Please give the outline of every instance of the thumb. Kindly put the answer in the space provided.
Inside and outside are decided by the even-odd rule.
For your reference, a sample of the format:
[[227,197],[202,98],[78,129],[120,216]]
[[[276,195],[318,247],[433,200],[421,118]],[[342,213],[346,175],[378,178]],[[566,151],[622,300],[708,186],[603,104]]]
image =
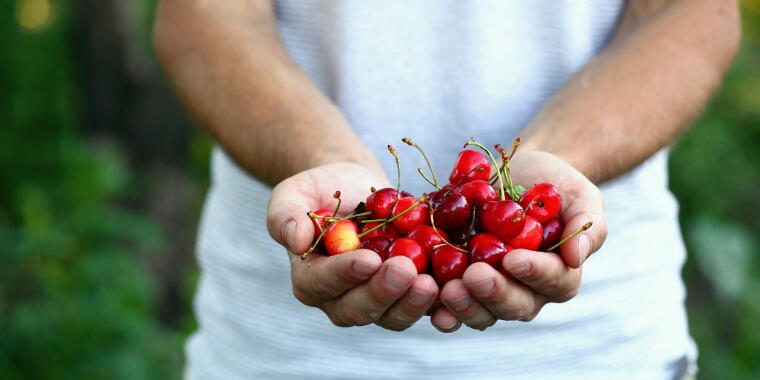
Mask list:
[[274,188],[269,199],[267,215],[267,228],[271,237],[280,244],[293,253],[300,254],[304,252],[309,248],[314,237],[314,230],[311,220],[308,216],[309,206],[306,199],[297,191],[292,191],[285,180]]

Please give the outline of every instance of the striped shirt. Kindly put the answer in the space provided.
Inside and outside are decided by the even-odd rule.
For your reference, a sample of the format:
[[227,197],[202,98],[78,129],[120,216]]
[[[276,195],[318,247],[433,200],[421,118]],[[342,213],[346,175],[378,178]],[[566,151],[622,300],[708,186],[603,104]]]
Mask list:
[[[584,266],[582,287],[577,297],[563,304],[548,304],[532,323],[501,321],[484,332],[463,328],[452,334],[441,334],[432,327],[426,317],[401,334],[375,326],[335,328],[320,310],[302,305],[292,296],[288,256],[266,233],[266,206],[271,189],[239,168],[219,147],[212,156],[212,184],[205,204],[196,252],[202,272],[194,304],[199,326],[188,342],[186,377],[221,379],[275,378],[434,378],[438,379],[513,378],[672,378],[696,361],[696,349],[688,333],[684,304],[685,290],[679,273],[686,256],[677,221],[677,204],[667,188],[667,151],[659,152],[634,170],[603,185],[609,234],[605,245]],[[358,135],[381,159],[388,174],[395,171],[392,160],[386,158],[385,146],[407,135],[427,149],[438,173],[447,173],[464,140],[473,135],[486,144],[511,142],[550,95],[607,43],[622,13],[623,1],[587,0],[545,1],[458,1],[282,0],[277,2],[278,25],[288,52],[318,86],[342,109]],[[425,166],[421,158],[412,153],[402,156],[405,187],[417,195],[427,189],[413,169]]]

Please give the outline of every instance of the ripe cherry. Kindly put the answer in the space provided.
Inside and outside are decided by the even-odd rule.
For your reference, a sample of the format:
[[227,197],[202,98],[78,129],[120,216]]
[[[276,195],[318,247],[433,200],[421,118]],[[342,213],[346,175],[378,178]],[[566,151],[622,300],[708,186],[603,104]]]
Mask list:
[[561,208],[561,197],[556,187],[548,183],[539,183],[529,189],[520,197],[519,202],[521,206],[527,210],[527,214],[533,217],[540,223],[544,223],[548,221],[559,213]]
[[460,245],[464,245],[468,240],[477,234],[477,231],[474,229],[470,231],[469,226],[466,226],[461,228],[454,230],[449,233],[450,239],[449,241],[454,244]]
[[331,256],[358,249],[361,244],[358,235],[358,229],[355,223],[350,220],[341,220],[332,224],[328,229],[324,237],[325,245],[327,251]]
[[[379,236],[383,236],[392,240],[400,236],[398,232],[391,224],[386,224],[385,226],[374,230],[363,236],[361,238],[362,241],[373,237]],[[379,222],[369,222],[367,223],[363,223],[360,231],[363,233],[382,223]]]
[[454,184],[448,184],[443,186],[440,190],[432,192],[429,195],[430,203],[435,207],[441,203],[450,195],[450,191],[454,188]]
[[[423,248],[427,256],[431,257],[434,246],[443,243],[442,237],[448,240],[448,236],[445,231],[444,231],[439,228],[434,229],[433,227],[426,225],[420,225],[415,227],[408,233],[407,237],[417,241]],[[437,229],[438,234],[435,233]]]
[[498,201],[487,201],[479,210],[479,216],[480,224],[486,232],[490,233],[497,236],[503,241],[508,241],[517,236],[523,229],[525,223],[526,215],[524,215],[522,207],[516,202],[508,200],[502,200]]
[[542,225],[543,229],[543,241],[540,247],[541,250],[544,251],[553,246],[560,241],[560,240],[564,227],[560,219],[556,217],[551,219]]
[[[394,226],[399,233],[404,235],[408,234],[411,229],[419,225],[429,225],[429,206],[425,203],[420,203],[412,209],[400,216],[392,222]],[[399,199],[397,204],[393,207],[392,214],[393,217],[400,214],[414,205],[418,200],[412,197],[405,197]]]
[[367,197],[365,204],[367,210],[372,212],[378,218],[387,218],[389,215],[396,200],[396,189],[392,188],[383,188],[374,192]]
[[464,196],[470,204],[474,204],[479,207],[489,201],[494,201],[498,199],[494,189],[487,181],[479,180],[473,180],[475,181],[468,182],[452,190],[452,194],[459,194]]
[[457,194],[452,194],[435,208],[434,215],[435,225],[446,230],[453,230],[467,225],[470,221],[472,210],[470,204],[464,196]]
[[328,223],[326,217],[332,217],[334,211],[326,209],[318,209],[312,213],[321,216],[326,218],[322,218],[311,218],[314,229],[314,236],[315,238],[321,234],[322,230],[326,227]]
[[468,248],[470,249],[470,257],[472,262],[484,262],[490,265],[497,270],[501,268],[503,259],[507,252],[513,248],[506,245],[496,236],[486,233],[480,233],[471,238],[468,244]]
[[372,250],[379,254],[383,261],[385,261],[388,255],[387,250],[390,245],[391,245],[392,241],[386,237],[382,236],[377,236],[364,240],[361,244],[361,248],[366,249]]
[[507,242],[511,247],[516,249],[519,248],[531,250],[537,250],[540,246],[543,239],[543,229],[540,223],[534,218],[530,216],[525,216],[525,222],[522,231],[515,237]]
[[461,279],[469,264],[468,254],[458,250],[448,245],[443,245],[433,251],[432,260],[432,266],[434,277],[440,286],[451,280],[456,279]]
[[410,258],[416,267],[418,274],[424,273],[427,267],[428,262],[428,258],[424,251],[423,247],[419,243],[412,239],[404,237],[394,240],[387,249],[387,256],[388,258],[396,256],[405,256]]
[[[491,167],[488,158],[481,153],[473,150],[465,149],[460,152],[454,166],[449,178],[449,182],[453,184],[458,184],[464,177],[464,182],[467,182],[475,180],[483,180],[487,181],[489,179]],[[482,171],[473,170],[480,167]]]

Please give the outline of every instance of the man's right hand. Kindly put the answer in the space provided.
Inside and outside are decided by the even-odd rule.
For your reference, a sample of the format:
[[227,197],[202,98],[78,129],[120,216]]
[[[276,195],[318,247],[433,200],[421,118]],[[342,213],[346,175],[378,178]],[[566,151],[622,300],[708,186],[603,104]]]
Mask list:
[[438,288],[433,278],[426,274],[417,274],[413,262],[405,257],[394,257],[383,262],[375,252],[362,249],[333,256],[311,254],[304,261],[300,257],[311,245],[315,237],[311,220],[307,215],[308,211],[322,208],[333,209],[337,202],[332,196],[336,190],[340,190],[343,202],[340,213],[347,214],[368,195],[372,186],[379,188],[389,186],[388,179],[355,163],[332,163],[304,171],[284,180],[274,188],[268,205],[267,226],[271,237],[287,249],[291,265],[291,277],[294,296],[302,303],[322,309],[334,324],[342,327],[366,325],[375,323],[387,329],[400,331],[409,327],[425,314],[438,296]]

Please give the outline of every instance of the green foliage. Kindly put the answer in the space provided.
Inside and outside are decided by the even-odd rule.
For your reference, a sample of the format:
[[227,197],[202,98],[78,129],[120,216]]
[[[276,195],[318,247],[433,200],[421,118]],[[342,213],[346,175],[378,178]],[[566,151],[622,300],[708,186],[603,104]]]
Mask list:
[[756,214],[760,208],[760,128],[760,7],[760,2],[747,1],[743,10],[744,26],[744,43],[735,63],[707,110],[677,145],[671,156],[671,187],[681,203],[681,222],[690,256],[684,272],[689,292],[687,304],[691,331],[700,349],[700,378],[712,379],[760,378],[760,330],[756,329],[760,316],[760,221]]
[[115,379],[177,378],[181,367],[181,336],[159,324],[153,312],[155,288],[154,280],[146,269],[146,252],[159,252],[164,242],[162,229],[146,217],[133,213],[119,203],[129,201],[134,178],[117,146],[107,141],[86,142],[79,133],[77,78],[73,77],[70,35],[66,2],[56,3],[55,21],[43,32],[23,30],[12,18],[15,12],[14,2],[0,2],[0,31],[5,53],[0,55],[0,111],[2,126],[0,130],[0,282],[0,378]]

